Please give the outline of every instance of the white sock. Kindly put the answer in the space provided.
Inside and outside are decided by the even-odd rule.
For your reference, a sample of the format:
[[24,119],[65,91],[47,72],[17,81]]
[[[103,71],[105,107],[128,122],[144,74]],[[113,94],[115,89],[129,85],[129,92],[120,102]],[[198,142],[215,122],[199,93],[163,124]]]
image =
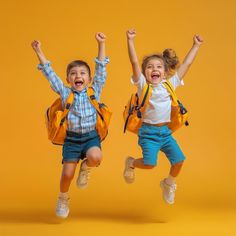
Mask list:
[[61,191],[59,194],[59,198],[66,199],[70,198],[69,197],[68,192],[62,193]]
[[171,185],[172,185],[176,183],[176,178],[172,176],[169,174],[169,175],[165,180],[166,184]]
[[83,161],[81,166],[82,170],[85,170],[90,168],[92,168],[88,166],[86,162],[86,160]]

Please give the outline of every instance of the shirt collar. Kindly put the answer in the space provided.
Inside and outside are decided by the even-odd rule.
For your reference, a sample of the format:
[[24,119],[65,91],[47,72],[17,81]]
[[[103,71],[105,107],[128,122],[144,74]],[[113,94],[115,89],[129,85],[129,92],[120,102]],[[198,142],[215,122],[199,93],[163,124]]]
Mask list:
[[164,79],[162,80],[156,85],[152,85],[152,87],[156,87],[160,86],[165,82],[168,80]]
[[81,91],[80,92],[76,90],[73,88],[70,89],[75,93],[79,94],[83,94],[87,93],[87,87],[86,87]]

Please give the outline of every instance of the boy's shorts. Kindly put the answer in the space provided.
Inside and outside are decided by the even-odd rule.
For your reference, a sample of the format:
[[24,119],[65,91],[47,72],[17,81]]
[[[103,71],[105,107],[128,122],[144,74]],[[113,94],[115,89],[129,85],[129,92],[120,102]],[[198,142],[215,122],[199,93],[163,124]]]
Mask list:
[[150,165],[155,166],[157,163],[157,157],[159,150],[160,150],[165,153],[171,165],[184,161],[186,159],[175,139],[171,136],[172,132],[168,127],[167,125],[161,126],[160,127],[143,123],[141,127],[138,132],[139,140],[139,145],[141,146],[143,155],[144,163],[146,165]]
[[97,147],[101,148],[100,136],[98,134],[96,130],[86,133],[82,134],[74,133],[76,132],[67,131],[67,136],[64,142],[63,149],[63,158],[62,163],[67,162],[78,162],[86,157],[86,152],[92,147]]

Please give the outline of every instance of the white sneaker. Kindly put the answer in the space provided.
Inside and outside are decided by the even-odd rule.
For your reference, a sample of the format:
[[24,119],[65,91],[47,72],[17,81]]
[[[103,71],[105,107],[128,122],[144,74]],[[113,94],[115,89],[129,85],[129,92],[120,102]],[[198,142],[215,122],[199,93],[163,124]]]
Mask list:
[[162,190],[162,194],[163,198],[168,204],[172,204],[174,203],[175,193],[177,186],[176,184],[168,185],[165,181],[165,179],[164,179],[160,182],[160,186]]
[[79,174],[76,182],[78,188],[82,189],[87,187],[88,185],[88,181],[90,177],[90,168],[84,169],[82,167],[83,162],[82,161],[80,168]]
[[125,181],[130,184],[131,183],[133,183],[135,179],[135,175],[134,168],[131,167],[132,162],[133,164],[134,158],[130,157],[127,157],[125,163],[125,168],[123,174]]
[[57,202],[56,209],[56,215],[61,218],[67,218],[67,217],[69,213],[69,198],[63,198],[59,197]]

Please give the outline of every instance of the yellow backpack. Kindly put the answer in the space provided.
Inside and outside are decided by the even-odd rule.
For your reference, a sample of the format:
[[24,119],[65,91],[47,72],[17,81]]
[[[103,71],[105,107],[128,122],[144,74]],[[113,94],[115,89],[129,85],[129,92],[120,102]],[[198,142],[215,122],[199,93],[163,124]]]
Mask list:
[[[145,110],[149,102],[150,97],[152,92],[152,87],[148,84],[146,83],[143,89],[140,98],[140,100],[137,93],[131,95],[131,97],[128,102],[123,113],[123,117],[125,122],[124,129],[124,134],[126,131],[127,130],[136,134],[138,133],[138,131],[142,124],[142,114]],[[188,126],[189,124],[187,120],[188,116],[188,112],[182,104],[177,98],[176,94],[170,82],[166,81],[164,84],[166,88],[169,92],[171,96],[172,100],[171,109],[171,120],[168,124],[169,129],[171,129],[173,133],[175,131],[183,125],[184,125]]]
[[172,122],[168,123],[168,128],[173,132],[175,131],[184,125],[187,126],[189,125],[188,119],[189,115],[187,110],[183,105],[178,99],[173,87],[169,81],[165,81],[164,84],[171,95],[172,99],[171,110],[171,121]]
[[[54,103],[47,109],[46,114],[46,125],[48,133],[48,139],[54,144],[63,145],[66,134],[67,126],[67,122],[66,118],[74,99],[74,94],[75,93],[71,92],[68,97],[63,110],[62,105],[61,98],[56,99]],[[105,104],[97,102],[94,94],[94,90],[92,87],[88,87],[87,91],[87,95],[91,103],[97,111],[97,116],[96,129],[100,137],[101,141],[103,141],[107,135],[108,131],[108,127],[110,122],[110,120],[112,113]]]
[[54,144],[62,145],[66,136],[67,124],[66,118],[74,99],[74,94],[75,93],[71,92],[68,97],[65,104],[64,109],[63,109],[62,105],[61,98],[56,99],[52,105],[47,109],[45,118],[47,131],[48,133],[48,139]]
[[87,95],[91,103],[94,107],[96,109],[97,113],[96,129],[100,137],[100,140],[103,141],[106,137],[108,133],[108,128],[110,121],[112,113],[107,106],[103,103],[97,102],[96,97],[95,99],[94,91],[93,87],[88,87],[87,91]]
[[137,134],[138,133],[138,129],[141,127],[142,123],[142,114],[145,110],[151,95],[152,91],[152,87],[148,84],[146,83],[142,91],[140,98],[139,98],[137,93],[133,93],[127,104],[123,113],[123,117],[125,122],[124,129],[124,133],[125,133],[127,129],[129,131]]

